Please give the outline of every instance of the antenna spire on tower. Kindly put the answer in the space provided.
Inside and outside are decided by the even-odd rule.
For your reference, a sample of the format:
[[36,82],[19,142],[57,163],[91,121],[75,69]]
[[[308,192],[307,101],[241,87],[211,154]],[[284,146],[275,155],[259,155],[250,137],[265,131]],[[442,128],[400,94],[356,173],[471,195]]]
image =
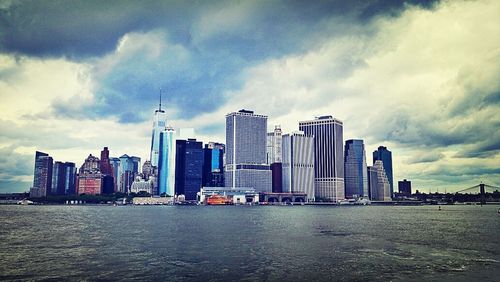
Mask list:
[[161,111],[161,105],[162,91],[160,90],[162,90],[160,86],[159,93],[160,91],[159,95],[160,93],[159,107],[159,111]]

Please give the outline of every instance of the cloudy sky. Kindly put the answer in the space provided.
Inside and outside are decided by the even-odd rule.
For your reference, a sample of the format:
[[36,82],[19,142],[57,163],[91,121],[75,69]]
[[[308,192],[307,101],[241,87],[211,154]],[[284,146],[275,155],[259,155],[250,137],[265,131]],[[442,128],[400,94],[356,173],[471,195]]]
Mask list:
[[199,140],[224,142],[224,115],[244,107],[269,116],[268,128],[280,123],[286,133],[298,129],[298,122],[320,115],[332,115],[344,122],[344,139],[360,138],[365,140],[368,164],[372,163],[371,151],[384,144],[393,152],[395,181],[408,177],[420,191],[456,191],[483,182],[500,186],[500,1],[381,1],[371,0],[342,1],[32,1],[0,0],[0,192],[27,191],[32,183],[35,149],[47,152],[57,160],[74,162],[79,166],[90,152],[95,155],[106,145],[114,156],[129,154],[148,159],[153,110],[157,107],[159,88],[163,89],[169,123],[176,128],[195,128]]

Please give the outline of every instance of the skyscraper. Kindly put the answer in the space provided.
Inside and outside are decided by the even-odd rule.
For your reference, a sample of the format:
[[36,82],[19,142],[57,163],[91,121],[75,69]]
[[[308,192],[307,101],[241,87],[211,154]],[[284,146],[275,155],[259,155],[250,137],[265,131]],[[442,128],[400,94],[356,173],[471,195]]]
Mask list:
[[119,179],[118,191],[124,193],[128,193],[133,182],[138,173],[138,171],[140,164],[140,157],[130,156],[125,154],[120,157],[119,173],[118,175]]
[[273,132],[268,132],[267,134],[266,145],[266,159],[268,164],[277,163],[281,163],[282,161],[282,131],[280,125],[276,125]]
[[151,147],[150,158],[152,166],[158,167],[159,155],[160,137],[160,133],[164,131],[167,123],[167,119],[165,111],[161,109],[161,92],[160,94],[160,101],[158,110],[155,110],[153,120],[153,127],[152,132]]
[[376,201],[391,201],[390,190],[390,185],[381,160],[376,160],[373,166],[368,166],[368,179],[370,199]]
[[170,127],[166,127],[164,131],[160,132],[159,147],[158,172],[158,186],[159,194],[165,194],[171,196],[175,196],[175,155],[176,151],[175,130]]
[[76,181],[76,168],[74,163],[68,162],[64,162],[57,161],[53,163],[52,184],[51,195],[75,195],[76,193],[75,189]]
[[270,167],[266,162],[267,116],[261,115],[256,115],[253,111],[243,110],[226,114],[226,163],[224,176],[225,180],[225,186],[233,188],[242,187],[254,188],[256,192],[271,192],[272,188],[272,179]]
[[375,161],[380,160],[384,163],[383,164],[384,170],[387,176],[390,186],[390,195],[392,198],[394,194],[393,185],[393,178],[392,157],[392,152],[387,149],[388,148],[383,146],[379,146],[377,150],[373,152],[373,162],[375,165]]
[[204,187],[224,187],[224,154],[225,148],[224,144],[212,142],[208,142],[203,149],[204,153],[203,178],[202,183]]
[[267,132],[267,141],[266,158],[267,162],[270,166],[272,173],[272,192],[282,192],[282,133],[280,125],[276,125],[273,132]]
[[52,178],[52,188],[50,192],[50,194],[55,195],[64,195],[65,193],[66,172],[66,168],[65,163],[59,161],[55,161],[53,165]]
[[102,151],[101,152],[100,167],[101,173],[109,175],[112,175],[112,167],[110,163],[108,147],[104,147]]
[[202,142],[196,141],[196,139],[190,139],[186,140],[176,140],[176,156],[175,179],[175,193],[178,195],[185,195],[185,199],[189,201],[196,200],[196,197],[202,186],[203,162],[204,158],[203,151]]
[[344,169],[343,146],[343,122],[330,116],[321,116],[312,120],[299,122],[299,130],[303,131],[305,135],[314,137],[315,167],[315,196],[316,200],[321,199],[332,201],[337,201],[345,198],[344,183]]
[[76,188],[76,176],[77,170],[75,164],[76,163],[69,162],[65,162],[65,186],[64,184],[65,195],[74,195],[77,193]]
[[116,157],[112,157],[108,160],[110,160],[110,166],[111,164],[114,180],[114,192],[119,192],[119,188],[121,184],[120,173],[120,159]]
[[52,179],[53,159],[47,154],[42,152],[36,151],[35,157],[34,176],[33,186],[30,190],[30,197],[45,197],[52,187]]
[[354,140],[353,139],[345,141],[345,153],[344,157],[345,173],[345,190],[346,198],[364,197],[368,198],[369,195],[368,190],[367,167],[365,150],[363,140]]
[[305,135],[301,131],[283,135],[282,151],[283,155],[282,172],[282,192],[287,193],[306,193],[308,201],[315,201],[314,176],[314,137]]
[[101,150],[100,168],[101,172],[103,175],[103,183],[102,192],[106,194],[110,194],[114,192],[115,186],[115,180],[113,171],[113,167],[111,166],[108,147],[104,147],[102,151]]
[[151,161],[145,161],[142,167],[142,174],[144,179],[147,180],[148,180],[150,176],[154,175],[154,170],[152,166]]

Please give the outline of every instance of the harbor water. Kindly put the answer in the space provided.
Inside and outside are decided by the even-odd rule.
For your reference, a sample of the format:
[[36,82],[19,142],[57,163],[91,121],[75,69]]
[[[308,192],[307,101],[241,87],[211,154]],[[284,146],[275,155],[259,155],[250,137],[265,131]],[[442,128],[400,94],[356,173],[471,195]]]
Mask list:
[[0,280],[103,280],[226,281],[230,280],[263,281],[295,280],[304,281],[330,281],[335,280],[366,281],[500,281],[500,216],[497,212],[498,206],[471,206],[461,205],[443,206],[441,211],[435,206],[189,206],[27,206],[5,205],[0,207]]

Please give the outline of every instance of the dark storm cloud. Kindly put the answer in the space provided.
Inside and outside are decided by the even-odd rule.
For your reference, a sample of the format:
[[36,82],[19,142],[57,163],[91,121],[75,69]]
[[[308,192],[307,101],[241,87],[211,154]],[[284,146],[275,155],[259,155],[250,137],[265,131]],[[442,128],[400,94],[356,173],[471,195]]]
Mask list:
[[[235,3],[234,1],[91,1],[65,1],[49,0],[47,1],[14,1],[9,5],[0,8],[0,47],[2,51],[37,56],[64,56],[76,58],[101,55],[113,50],[117,40],[127,32],[136,31],[146,31],[159,28],[164,28],[170,31],[174,41],[189,45],[194,21],[208,9],[218,10]],[[296,34],[298,38],[314,32],[317,23],[331,16],[346,16],[359,21],[366,21],[377,15],[391,14],[396,15],[409,3],[431,8],[433,1],[318,1],[252,2],[258,9],[256,20],[259,27],[251,30],[255,37],[248,37],[248,33],[232,35],[241,38],[247,37],[249,42],[240,41],[245,47],[241,53],[252,52],[249,47],[256,43],[265,48],[272,46],[278,49],[287,49],[288,42],[280,41],[280,37],[288,37],[292,34]],[[222,44],[231,44],[234,38],[218,38]]]
[[496,154],[500,153],[500,130],[497,128],[500,128],[500,124],[496,124],[492,131],[496,131],[491,134],[487,139],[483,140],[463,149],[462,151],[458,153],[456,157],[466,158],[470,158],[474,157],[479,158],[490,158]]
[[115,116],[123,123],[141,122],[149,118],[152,105],[156,104],[159,86],[165,89],[165,102],[179,110],[175,118],[186,119],[203,112],[215,111],[224,101],[223,93],[240,87],[242,83],[240,75],[243,69],[268,59],[303,52],[329,38],[349,32],[348,26],[363,24],[378,15],[395,15],[407,7],[407,3],[430,7],[429,1],[312,1],[251,1],[245,2],[223,1],[58,1],[17,1],[0,9],[0,50],[16,54],[45,57],[65,57],[87,62],[90,56],[92,61],[114,52],[120,38],[129,33],[147,33],[153,30],[166,33],[164,41],[169,45],[180,45],[192,58],[185,62],[168,48],[154,60],[147,59],[148,50],[141,50],[112,68],[110,72],[102,76],[93,76],[99,85],[94,91],[97,104],[85,107],[80,114],[60,100],[52,106],[55,115],[61,117],[85,116],[91,118]]
[[426,175],[442,177],[471,177],[476,176],[500,174],[500,168],[479,166],[440,166],[440,168],[435,170],[431,172],[426,173]]
[[[444,156],[442,153],[434,151],[429,151],[427,152],[420,152],[409,159],[408,163],[410,164],[425,163],[430,163],[438,161],[444,158]],[[421,150],[425,151],[425,149]]]
[[[388,118],[383,122],[379,132],[373,130],[373,134],[382,140],[390,140],[406,146],[414,147],[424,145],[430,148],[438,148],[459,145],[461,151],[457,156],[474,157],[491,156],[499,151],[500,122],[493,121],[495,115],[493,111],[485,116],[473,115],[453,118],[451,114],[444,113],[443,115],[433,113],[431,119],[424,119],[412,116],[404,111],[396,111]],[[480,111],[480,106],[470,106],[466,108],[468,112]],[[469,145],[469,147],[463,145]],[[423,162],[419,160],[417,162]]]
[[[184,25],[189,21],[189,14],[184,5],[162,1],[15,1],[8,7],[0,10],[0,45],[3,51],[38,56],[64,56],[76,58],[101,55],[113,49],[121,36],[129,31],[146,29],[163,24],[170,24],[178,31],[186,29]],[[178,38],[182,40],[183,35],[176,31]]]

